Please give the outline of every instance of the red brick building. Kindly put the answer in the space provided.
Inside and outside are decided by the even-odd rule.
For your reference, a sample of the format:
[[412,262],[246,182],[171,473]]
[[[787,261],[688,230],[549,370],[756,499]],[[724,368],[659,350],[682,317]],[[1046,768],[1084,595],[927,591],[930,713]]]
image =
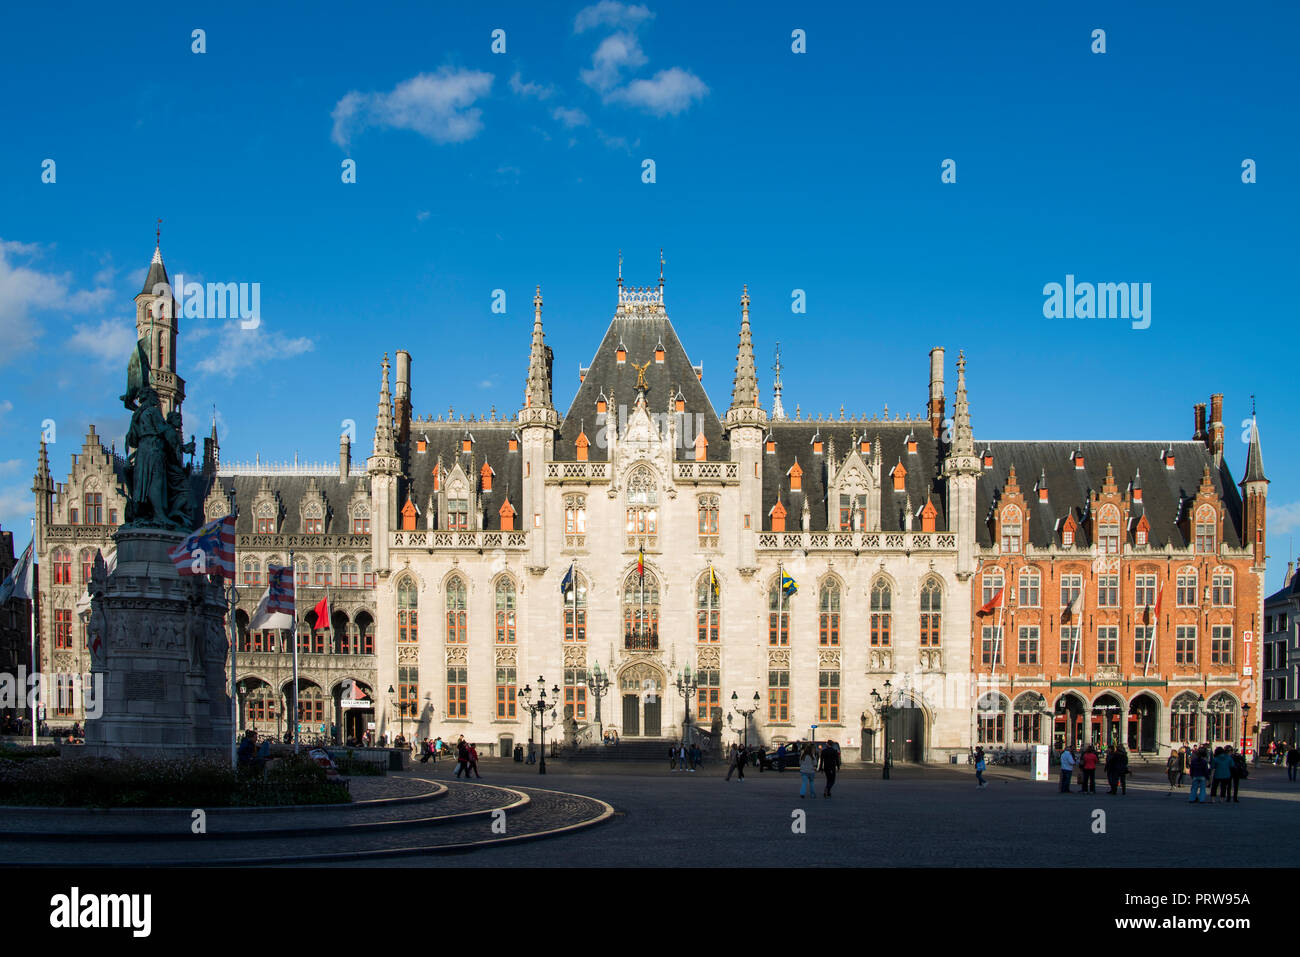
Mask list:
[[1205,404],[1196,405],[1193,440],[1175,442],[979,442],[981,470],[976,507],[978,569],[972,579],[973,741],[985,745],[1121,743],[1132,751],[1163,752],[1184,742],[1243,743],[1258,723],[1258,640],[1262,611],[1266,490],[1258,433],[1252,430],[1243,480],[1234,483],[1225,455],[1221,394],[1214,395],[1208,426]]

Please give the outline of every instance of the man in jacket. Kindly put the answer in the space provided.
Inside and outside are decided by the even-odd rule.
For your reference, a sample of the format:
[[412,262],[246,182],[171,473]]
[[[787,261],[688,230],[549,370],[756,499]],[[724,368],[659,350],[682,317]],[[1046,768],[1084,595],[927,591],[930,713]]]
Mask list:
[[1300,750],[1293,744],[1286,749],[1286,762],[1288,777],[1291,782],[1297,781],[1297,772],[1300,767]]
[[835,782],[837,772],[840,762],[839,753],[832,743],[828,742],[822,748],[820,756],[820,769],[825,773],[826,782],[823,795],[827,798],[831,798],[831,790]]
[[1190,767],[1191,785],[1189,796],[1189,803],[1207,803],[1205,798],[1206,792],[1206,783],[1210,771],[1208,762],[1204,751],[1199,749],[1192,755]]
[[1083,776],[1081,793],[1095,793],[1095,777],[1098,760],[1098,756],[1094,747],[1089,745],[1081,757],[1080,762]]
[[1248,775],[1249,771],[1244,756],[1229,745],[1226,750],[1230,758],[1230,775],[1229,784],[1225,786],[1225,794],[1230,790],[1231,802],[1239,803],[1238,793],[1240,780]]
[[1063,748],[1060,757],[1060,793],[1070,793],[1070,784],[1076,764],[1076,758],[1072,749],[1067,749]]

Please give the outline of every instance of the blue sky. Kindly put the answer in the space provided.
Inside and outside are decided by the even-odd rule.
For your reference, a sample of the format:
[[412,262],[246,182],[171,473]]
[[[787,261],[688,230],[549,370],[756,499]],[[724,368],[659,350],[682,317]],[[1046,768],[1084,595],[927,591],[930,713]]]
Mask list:
[[[26,542],[37,437],[47,417],[59,428],[51,462],[61,479],[91,420],[110,438],[125,431],[120,395],[137,294],[161,216],[166,266],[195,280],[261,283],[260,328],[212,319],[184,320],[179,350],[189,430],[203,433],[216,403],[224,459],[334,459],[342,419],[361,424],[358,454],[368,453],[382,352],[411,350],[416,413],[515,411],[523,396],[534,284],[542,283],[548,341],[556,351],[556,404],[566,407],[613,311],[617,250],[629,283],[654,283],[663,246],[668,310],[717,407],[728,404],[742,284],[748,282],[765,391],[774,341],[782,340],[786,408],[821,413],[924,410],[929,347],[947,346],[951,391],[957,349],[966,349],[976,435],[989,438],[1190,438],[1193,403],[1224,391],[1232,470],[1240,475],[1246,448],[1235,441],[1255,393],[1270,487],[1270,588],[1279,583],[1300,518],[1288,353],[1295,348],[1298,196],[1296,6],[1268,1],[1244,13],[1211,3],[935,5],[840,9],[807,4],[476,4],[139,6],[127,13],[92,3],[11,9],[0,42],[0,342],[0,523]],[[1045,319],[1043,287],[1073,274],[1081,281],[1151,283],[1151,327],[1119,319]],[[792,290],[805,290],[807,313],[791,313]],[[491,312],[493,289],[506,291],[506,314]],[[793,30],[806,30],[806,54],[791,52]],[[956,183],[940,182],[943,160],[956,161]],[[1258,182],[1242,183],[1243,160],[1255,160]],[[192,30],[205,30],[206,53],[192,53]],[[343,160],[356,161],[356,183],[341,182]],[[1092,53],[1094,29],[1105,29],[1106,53]],[[43,160],[55,160],[55,183],[42,183]],[[655,161],[655,183],[642,182],[643,160]],[[496,29],[505,30],[505,53],[491,52]]]

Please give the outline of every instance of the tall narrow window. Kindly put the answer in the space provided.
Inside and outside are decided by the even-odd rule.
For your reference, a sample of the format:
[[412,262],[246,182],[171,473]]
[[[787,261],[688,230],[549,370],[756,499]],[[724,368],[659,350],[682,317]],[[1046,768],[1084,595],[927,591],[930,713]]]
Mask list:
[[88,525],[98,525],[103,524],[102,493],[98,492],[89,492],[84,495],[84,523]]
[[648,568],[642,577],[634,568],[625,578],[623,590],[623,602],[625,637],[625,648],[636,651],[658,650],[659,594],[657,579]]
[[586,524],[586,499],[585,495],[571,494],[564,497],[565,518],[565,545],[570,548],[581,547],[585,546]]
[[1071,606],[1082,590],[1082,576],[1078,574],[1062,574],[1060,581],[1060,602],[1063,612]]
[[94,562],[94,557],[95,553],[90,549],[84,549],[81,553],[81,584],[86,585],[90,583]]
[[1189,693],[1184,693],[1175,700],[1171,707],[1170,742],[1176,744],[1196,743],[1199,739],[1199,734],[1197,728],[1197,702],[1195,697]]
[[1145,668],[1149,665],[1153,666],[1157,664],[1156,660],[1154,642],[1154,626],[1137,625],[1135,629],[1134,640],[1134,666]]
[[981,642],[981,662],[986,665],[993,666],[1003,664],[1004,650],[1002,646],[1001,635],[1002,630],[992,625],[986,625],[982,627]]
[[496,643],[501,644],[511,644],[516,642],[516,593],[514,583],[506,577],[498,581],[495,591],[495,621]]
[[1072,665],[1077,666],[1082,664],[1079,626],[1065,626],[1061,627],[1060,648],[1060,664],[1068,666]]
[[788,670],[769,670],[769,694],[768,698],[769,710],[769,721],[781,723],[789,722],[789,701],[790,675]]
[[715,495],[706,495],[700,497],[698,501],[698,527],[699,547],[703,549],[714,549],[718,547],[719,539],[718,521],[719,511],[719,497]]
[[71,574],[72,560],[71,551],[62,548],[55,550],[53,557],[53,584],[71,584],[72,578]]
[[569,586],[561,595],[564,605],[564,618],[565,624],[564,641],[586,641],[587,591],[585,581],[581,575],[575,573]]
[[463,666],[450,666],[447,670],[447,718],[468,718],[468,691],[467,668]]
[[375,576],[373,571],[372,560],[368,557],[362,561],[362,580],[364,588],[373,589],[375,586]]
[[453,577],[448,581],[446,591],[446,642],[451,643],[465,643],[467,639],[467,604],[465,583],[460,577]]
[[720,633],[720,588],[717,584],[715,573],[710,567],[698,581],[696,596],[697,628],[697,642],[702,643],[715,643],[719,641]]
[[820,670],[819,675],[819,721],[834,724],[838,724],[840,720],[840,672],[836,670]]
[[1226,665],[1232,664],[1233,658],[1232,650],[1233,640],[1233,630],[1231,625],[1212,625],[1211,630],[1211,664]]
[[789,644],[789,608],[788,599],[782,595],[778,578],[769,589],[769,645],[779,645],[783,646]]
[[317,587],[329,587],[332,583],[332,573],[331,566],[328,560],[324,559],[320,559],[315,563],[314,570],[313,585]]
[[1099,575],[1097,579],[1098,596],[1097,601],[1098,607],[1119,607],[1119,575]]
[[517,717],[517,688],[516,669],[512,667],[498,667],[496,671],[497,679],[496,687],[497,719],[509,719]]
[[1099,626],[1097,630],[1097,664],[1102,665],[1115,665],[1119,662],[1118,639],[1118,626]]
[[1021,510],[1013,505],[1003,510],[1001,520],[1001,552],[1006,553],[1015,553],[1021,550],[1022,533],[1023,529]]
[[697,718],[702,723],[708,723],[712,721],[714,708],[721,710],[721,697],[720,674],[719,670],[704,668],[697,671]]
[[923,585],[920,596],[920,647],[936,647],[940,646],[941,623],[942,587],[936,579],[930,578]]
[[587,714],[587,697],[586,674],[585,668],[567,668],[563,671],[565,676],[564,687],[564,716],[580,721],[585,721]]
[[68,650],[72,648],[72,609],[55,609],[54,641],[54,648],[60,650]]
[[834,580],[828,580],[822,586],[819,602],[819,641],[822,646],[838,646],[840,642],[840,587]]
[[1107,505],[1100,510],[1098,518],[1098,543],[1099,551],[1106,554],[1118,554],[1120,549],[1120,536],[1119,511],[1112,505]]
[[1004,575],[1001,569],[996,567],[982,574],[982,605],[987,605],[992,602],[999,592],[1003,591],[1005,583]]
[[464,496],[449,497],[447,501],[447,529],[454,530],[468,530],[469,504],[468,497]]
[[1216,517],[1214,509],[1207,505],[1197,509],[1195,527],[1195,549],[1198,554],[1213,554],[1216,549],[1216,535],[1215,531]]
[[1153,574],[1139,574],[1134,577],[1134,607],[1139,610],[1155,606],[1157,590],[1157,576]]
[[870,602],[870,645],[883,647],[891,645],[891,622],[892,590],[885,580],[878,580],[872,587]]
[[648,545],[653,547],[657,536],[657,487],[652,473],[643,467],[635,470],[628,479],[626,495],[626,530],[628,546],[633,548]]
[[418,601],[416,585],[407,577],[399,586],[397,591],[398,643],[411,644],[418,642]]
[[1233,605],[1233,574],[1231,570],[1225,569],[1216,569],[1212,576],[1212,599],[1215,606],[1225,607]]
[[1019,606],[1035,608],[1040,606],[1040,596],[1041,574],[1037,569],[1027,568],[1021,570],[1019,577]]
[[342,561],[340,565],[340,586],[344,588],[354,588],[358,587],[357,563],[354,559],[348,558]]
[[1184,568],[1177,573],[1177,606],[1182,607],[1195,607],[1198,603],[1197,595],[1198,577],[1196,570],[1191,568]]
[[1038,625],[1032,626],[1020,626],[1018,640],[1018,662],[1023,665],[1036,665],[1040,663],[1039,653],[1040,637],[1040,630]]
[[1197,629],[1195,625],[1178,625],[1176,629],[1175,648],[1175,664],[1181,666],[1191,666],[1196,664],[1197,656]]

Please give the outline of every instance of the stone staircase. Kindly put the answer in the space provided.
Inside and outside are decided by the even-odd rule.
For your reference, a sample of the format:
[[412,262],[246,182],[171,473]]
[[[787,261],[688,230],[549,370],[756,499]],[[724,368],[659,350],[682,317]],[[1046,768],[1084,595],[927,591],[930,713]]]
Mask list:
[[659,762],[667,766],[669,747],[678,742],[672,738],[647,739],[638,738],[622,740],[617,744],[611,745],[596,744],[582,746],[566,751],[563,756],[571,761],[630,761]]

